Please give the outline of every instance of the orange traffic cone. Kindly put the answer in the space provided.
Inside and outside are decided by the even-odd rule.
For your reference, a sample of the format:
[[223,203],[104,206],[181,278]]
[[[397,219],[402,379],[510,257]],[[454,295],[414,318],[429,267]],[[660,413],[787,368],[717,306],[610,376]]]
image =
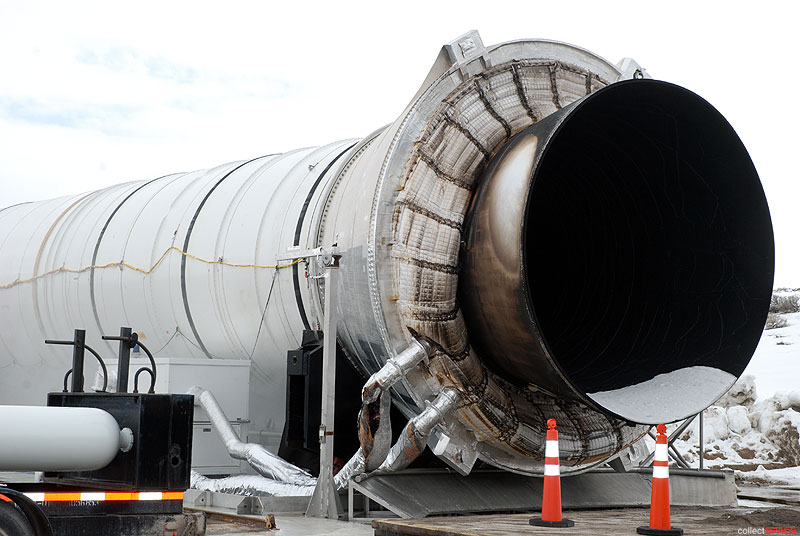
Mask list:
[[665,424],[660,424],[656,426],[657,434],[654,460],[649,527],[639,526],[636,533],[644,535],[680,536],[684,534],[683,529],[671,527],[670,516],[669,474],[668,463],[668,444]]
[[542,512],[542,518],[533,518],[529,520],[530,525],[545,527],[571,527],[575,525],[573,521],[562,517],[559,461],[558,438],[555,419],[548,419],[547,424],[548,428],[546,436],[545,457]]

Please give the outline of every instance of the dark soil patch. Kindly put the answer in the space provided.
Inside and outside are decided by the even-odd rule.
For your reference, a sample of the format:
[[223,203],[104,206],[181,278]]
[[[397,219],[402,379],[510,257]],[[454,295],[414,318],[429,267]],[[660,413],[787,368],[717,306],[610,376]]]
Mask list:
[[706,518],[704,521],[711,522],[722,522],[733,525],[762,527],[769,526],[795,526],[800,525],[800,509],[784,507],[777,508],[760,508],[743,514],[733,513],[726,513],[719,516]]

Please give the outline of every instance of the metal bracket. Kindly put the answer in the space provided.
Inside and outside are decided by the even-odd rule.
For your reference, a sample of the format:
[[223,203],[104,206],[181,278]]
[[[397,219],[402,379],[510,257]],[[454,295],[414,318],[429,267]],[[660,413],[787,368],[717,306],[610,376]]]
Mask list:
[[455,423],[448,428],[440,427],[433,430],[429,444],[433,453],[462,476],[468,476],[477,460],[477,447],[476,442],[460,424]]
[[622,72],[619,80],[640,79],[652,79],[653,77],[637,62],[631,58],[626,57],[619,61],[616,66]]
[[311,249],[302,249],[298,246],[291,246],[287,248],[285,253],[276,256],[276,261],[295,261],[299,259],[306,259],[315,258],[319,259],[323,266],[328,267],[338,267],[341,256],[338,247],[335,245],[328,248],[319,247]]
[[443,45],[443,49],[447,54],[450,61],[453,65],[465,63],[470,60],[482,55],[486,50],[481,38],[477,30],[472,30]]
[[186,501],[189,506],[196,507],[206,507],[211,506],[211,492],[207,490],[203,490],[197,495],[192,499]]
[[606,463],[617,473],[626,473],[637,467],[641,466],[641,462],[651,453],[643,438],[621,451]]
[[260,515],[264,514],[264,510],[262,502],[260,498],[255,496],[248,496],[243,498],[236,508],[236,513],[240,515]]

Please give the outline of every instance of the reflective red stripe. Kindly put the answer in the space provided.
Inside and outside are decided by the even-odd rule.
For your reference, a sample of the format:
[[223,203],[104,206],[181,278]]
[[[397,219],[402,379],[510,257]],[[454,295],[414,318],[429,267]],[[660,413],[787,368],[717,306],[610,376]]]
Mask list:
[[667,461],[656,460],[653,462],[654,466],[663,466],[665,467],[669,465],[669,462]]
[[559,458],[557,457],[545,457],[545,464],[548,465],[560,465]]
[[184,492],[164,492],[162,496],[162,500],[180,500],[182,501],[184,497]]
[[0,495],[0,500],[7,502],[13,502],[12,500],[5,495],[1,494]]

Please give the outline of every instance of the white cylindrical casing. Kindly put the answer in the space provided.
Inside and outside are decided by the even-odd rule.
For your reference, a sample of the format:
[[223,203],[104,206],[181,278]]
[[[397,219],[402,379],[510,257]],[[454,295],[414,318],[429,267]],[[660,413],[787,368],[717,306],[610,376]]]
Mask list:
[[89,471],[103,468],[113,460],[120,448],[120,429],[116,420],[106,411],[95,408],[40,407],[33,406],[0,406],[0,470],[13,471]]
[[[46,392],[61,389],[63,375],[69,367],[71,350],[43,344],[44,339],[70,339],[74,328],[86,328],[86,343],[105,356],[115,356],[118,342],[101,340],[101,335],[116,335],[121,325],[131,326],[156,357],[219,359],[252,359],[251,405],[255,429],[279,434],[283,429],[286,351],[299,346],[304,325],[298,310],[298,299],[311,303],[303,265],[279,270],[273,282],[274,270],[256,267],[278,264],[275,257],[297,242],[306,248],[309,232],[322,209],[319,180],[330,163],[354,143],[344,141],[317,148],[308,148],[222,165],[209,170],[163,176],[153,180],[128,183],[85,194],[0,209],[0,282],[16,281],[55,271],[50,275],[0,290],[0,317],[5,325],[0,337],[0,403],[40,404]],[[196,259],[222,261],[242,266],[204,263]],[[292,270],[299,269],[299,287],[295,288]],[[95,364],[87,353],[87,371]],[[316,324],[312,309],[308,311],[309,322]],[[78,268],[78,273],[58,270]]]

